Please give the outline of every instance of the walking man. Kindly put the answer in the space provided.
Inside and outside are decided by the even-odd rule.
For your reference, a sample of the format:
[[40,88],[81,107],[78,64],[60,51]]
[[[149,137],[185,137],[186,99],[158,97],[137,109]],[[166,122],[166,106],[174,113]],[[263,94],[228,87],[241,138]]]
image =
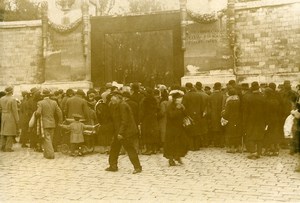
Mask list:
[[44,157],[47,159],[54,159],[54,151],[52,143],[54,134],[55,126],[56,128],[56,123],[55,118],[58,117],[58,121],[59,125],[61,123],[63,118],[62,113],[57,103],[49,98],[50,96],[50,91],[46,89],[42,91],[42,96],[45,98],[37,103],[37,107],[36,116],[41,118],[42,126],[44,134],[42,143],[44,151]]
[[12,148],[14,139],[14,137],[18,135],[19,126],[18,128],[19,119],[18,108],[16,99],[12,96],[13,94],[13,89],[12,87],[9,87],[5,88],[6,95],[0,99],[0,108],[2,113],[1,126],[1,135],[2,143],[1,150],[7,152],[13,152]]
[[140,173],[142,170],[138,156],[134,146],[134,142],[136,138],[138,131],[137,127],[134,121],[134,117],[129,105],[124,101],[120,93],[115,92],[112,96],[110,105],[112,118],[114,127],[114,135],[109,156],[109,167],[105,171],[118,171],[117,163],[118,165],[118,158],[120,151],[122,145],[126,151],[130,160],[134,167],[133,174]]

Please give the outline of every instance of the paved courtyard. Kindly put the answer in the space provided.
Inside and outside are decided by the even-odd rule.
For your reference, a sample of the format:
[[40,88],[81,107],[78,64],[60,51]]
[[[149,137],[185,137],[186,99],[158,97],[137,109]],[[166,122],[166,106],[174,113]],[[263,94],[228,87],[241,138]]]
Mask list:
[[82,157],[69,157],[60,153],[56,153],[56,158],[52,160],[44,159],[41,153],[34,152],[30,149],[23,149],[17,144],[13,153],[0,152],[0,202],[32,201],[37,202],[45,202],[88,201],[111,201],[120,200],[133,201],[140,200],[144,202],[178,202],[182,201],[205,202],[256,202],[260,201],[273,202],[277,201],[294,202],[300,202],[300,174],[293,172],[298,160],[296,156],[289,155],[287,150],[282,150],[279,157],[264,157],[258,160],[246,160],[246,154],[227,154],[224,149],[207,148],[197,152],[191,152],[183,159],[184,165],[169,168],[167,160],[163,158],[161,154],[149,156],[141,155],[140,159],[143,166],[143,173],[131,175],[133,169],[126,154],[119,157],[119,172],[107,172],[103,170],[107,167],[107,155],[93,154]]

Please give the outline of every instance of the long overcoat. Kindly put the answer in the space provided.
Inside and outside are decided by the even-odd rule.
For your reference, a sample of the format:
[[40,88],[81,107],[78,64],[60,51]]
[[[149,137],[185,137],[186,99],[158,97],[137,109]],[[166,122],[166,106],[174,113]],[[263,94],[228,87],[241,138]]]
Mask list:
[[263,94],[257,91],[248,94],[244,96],[243,101],[243,106],[242,104],[243,110],[243,123],[244,131],[246,135],[246,139],[249,141],[254,140],[261,140],[264,138],[266,125],[266,102],[264,97]]
[[125,138],[135,137],[137,135],[138,131],[137,127],[134,120],[133,114],[130,107],[125,101],[122,101],[118,104],[114,104],[110,105],[111,112],[114,129],[114,136],[120,135],[124,137]]
[[191,90],[184,95],[182,103],[185,107],[186,108],[185,110],[186,114],[192,118],[194,122],[194,124],[191,129],[188,133],[191,136],[199,136],[201,131],[201,120],[203,115],[204,107],[203,103],[203,99],[200,93],[196,92],[195,90]]
[[98,122],[100,125],[98,129],[97,142],[98,145],[101,146],[110,146],[110,144],[111,144],[114,132],[114,128],[113,124],[112,117],[108,104],[103,102],[100,102],[96,104],[96,113],[98,121]]
[[282,138],[283,140],[283,127],[281,124],[281,116],[283,112],[279,96],[276,92],[272,90],[272,92],[266,92],[266,123],[268,126],[265,137],[265,144],[279,144],[281,140]]
[[237,95],[233,95],[228,97],[225,103],[225,108],[223,116],[223,118],[227,120],[228,122],[226,126],[225,127],[225,134],[226,138],[230,141],[232,138],[236,138],[241,137],[241,128],[240,123],[241,119],[240,108],[240,100],[238,96]]
[[141,102],[140,113],[141,131],[141,135],[143,144],[158,144],[160,141],[159,129],[158,118],[159,108],[158,104],[156,100],[153,96],[146,96]]
[[0,99],[0,106],[2,114],[1,127],[1,135],[10,136],[16,136],[17,134],[19,120],[18,107],[16,99],[12,96],[10,95],[6,95]]
[[176,108],[176,105],[172,102],[167,108],[167,116],[166,135],[164,145],[164,155],[167,159],[174,158],[184,157],[187,153],[187,139],[185,130],[183,126],[183,119],[186,115],[184,111],[181,109]]
[[208,105],[208,109],[210,119],[211,129],[212,131],[217,132],[221,131],[221,122],[220,124],[222,110],[223,100],[223,93],[220,91],[215,91],[210,95]]

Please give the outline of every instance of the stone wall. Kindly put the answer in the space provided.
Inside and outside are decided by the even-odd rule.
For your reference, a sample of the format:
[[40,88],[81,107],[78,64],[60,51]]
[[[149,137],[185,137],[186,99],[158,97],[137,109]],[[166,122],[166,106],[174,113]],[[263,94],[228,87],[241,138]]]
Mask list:
[[236,20],[236,40],[237,44],[236,57],[237,55],[236,71],[237,77],[240,82],[249,82],[253,80],[257,80],[261,82],[269,82],[273,81],[279,83],[286,79],[290,80],[295,84],[299,82],[300,78],[299,72],[300,68],[300,1],[292,0],[279,1],[262,0],[260,1],[250,1],[236,4],[235,16]]
[[42,42],[42,36],[41,21],[22,21],[18,22],[0,22],[0,86],[26,84],[39,83],[43,82],[43,75]]

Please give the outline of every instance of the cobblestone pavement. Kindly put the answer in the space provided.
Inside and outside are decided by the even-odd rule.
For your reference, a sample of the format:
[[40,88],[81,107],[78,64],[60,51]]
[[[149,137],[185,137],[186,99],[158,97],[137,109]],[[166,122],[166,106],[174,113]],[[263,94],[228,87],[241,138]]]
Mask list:
[[197,152],[190,152],[183,160],[185,164],[181,166],[169,167],[167,160],[163,158],[161,154],[149,156],[141,155],[140,159],[143,167],[143,173],[131,175],[133,169],[126,154],[119,157],[119,172],[107,172],[103,170],[107,167],[108,156],[97,153],[80,157],[70,157],[56,152],[56,158],[52,160],[44,159],[41,153],[34,152],[30,149],[22,149],[17,145],[12,153],[0,152],[0,202],[30,201],[39,202],[48,201],[52,202],[79,201],[91,201],[140,200],[147,202],[183,201],[204,202],[234,202],[238,201],[251,202],[265,201],[270,202],[279,201],[300,202],[300,174],[293,171],[298,162],[297,157],[289,155],[287,150],[282,150],[279,157],[263,157],[257,160],[248,160],[245,154],[227,154],[224,149],[207,148]]

